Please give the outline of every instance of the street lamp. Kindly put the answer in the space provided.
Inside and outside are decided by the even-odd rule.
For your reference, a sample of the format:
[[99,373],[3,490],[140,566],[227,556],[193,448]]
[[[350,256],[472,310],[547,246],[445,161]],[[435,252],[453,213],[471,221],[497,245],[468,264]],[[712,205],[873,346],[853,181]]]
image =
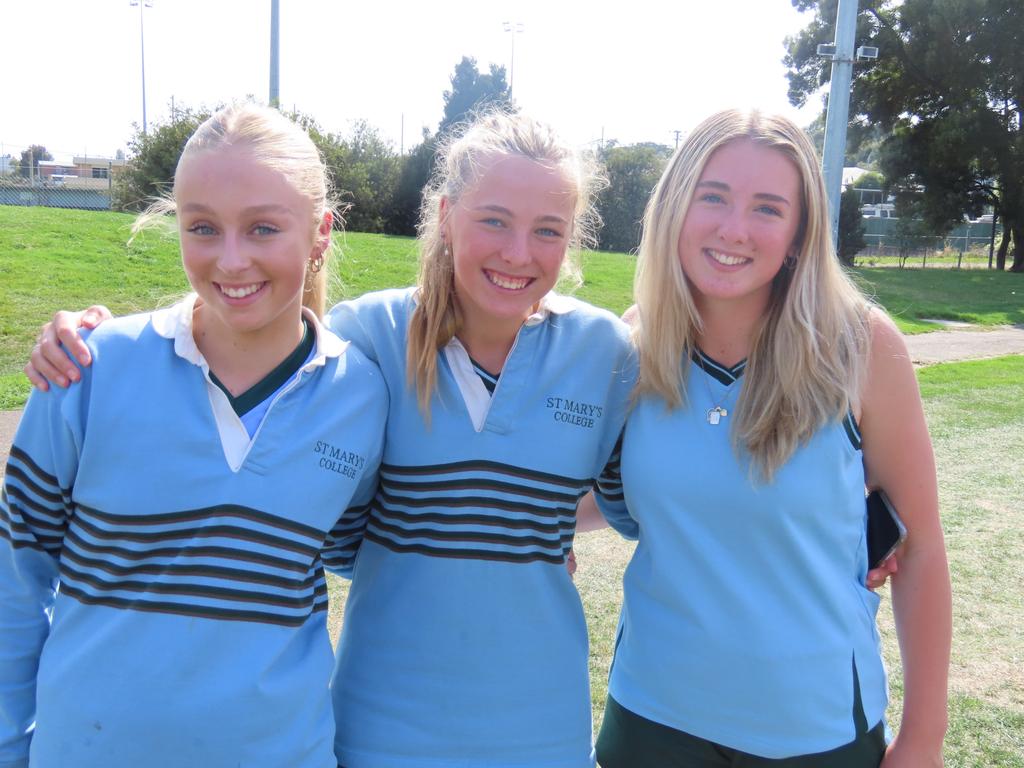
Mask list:
[[130,6],[133,7],[138,6],[140,9],[140,41],[141,63],[142,97],[143,129],[144,136],[147,133],[146,103],[145,84],[145,66],[144,43],[144,7],[153,7],[153,0],[129,0]]
[[504,31],[511,34],[511,55],[510,66],[509,89],[509,94],[511,98],[514,82],[514,55],[515,39],[516,35],[524,32],[524,24],[521,22],[515,22],[503,21],[503,27]]

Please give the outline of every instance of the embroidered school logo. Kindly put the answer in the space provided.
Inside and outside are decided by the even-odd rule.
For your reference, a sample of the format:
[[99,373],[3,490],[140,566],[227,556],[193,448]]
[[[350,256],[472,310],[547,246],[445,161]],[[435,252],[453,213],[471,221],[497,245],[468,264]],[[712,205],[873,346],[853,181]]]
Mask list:
[[359,454],[339,448],[323,441],[317,440],[314,453],[319,455],[319,467],[325,470],[332,471],[355,480],[365,464],[365,457]]
[[553,411],[553,417],[555,421],[586,428],[593,428],[596,420],[601,418],[603,414],[603,406],[590,404],[568,398],[554,397],[547,397],[546,402],[546,407]]

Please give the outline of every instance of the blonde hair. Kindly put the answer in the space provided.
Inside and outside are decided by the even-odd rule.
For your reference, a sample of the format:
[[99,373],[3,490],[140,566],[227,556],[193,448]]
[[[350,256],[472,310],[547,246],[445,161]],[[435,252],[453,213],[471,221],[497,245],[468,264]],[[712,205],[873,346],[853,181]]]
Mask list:
[[[243,103],[221,108],[200,125],[186,143],[176,167],[175,180],[186,158],[205,152],[235,146],[245,146],[259,164],[282,174],[291,186],[312,203],[314,243],[320,238],[319,227],[328,212],[337,226],[341,227],[340,208],[332,198],[327,170],[319,151],[309,136],[300,126],[274,109],[250,103]],[[312,310],[318,318],[323,316],[327,298],[329,264],[335,248],[332,238],[327,235],[322,261],[315,271],[309,262],[302,304]],[[170,194],[156,199],[136,219],[132,227],[132,236],[165,220],[163,216],[177,212],[176,182]]]
[[429,421],[429,404],[437,380],[437,354],[460,330],[462,320],[455,294],[453,257],[444,240],[441,200],[448,200],[448,210],[474,185],[496,159],[511,156],[524,157],[563,173],[575,189],[574,217],[566,255],[561,266],[562,276],[575,288],[582,282],[577,251],[595,243],[595,233],[600,221],[594,201],[604,181],[591,157],[576,151],[557,136],[550,127],[521,114],[498,110],[483,113],[457,128],[439,149],[433,173],[424,191],[418,228],[420,255],[417,304],[410,321],[407,349],[408,384],[416,387],[418,405]]
[[745,139],[781,153],[794,164],[801,178],[801,217],[791,252],[796,264],[784,266],[774,278],[768,309],[753,339],[732,429],[733,445],[750,453],[751,467],[765,482],[825,423],[843,417],[858,400],[865,371],[868,342],[868,302],[839,265],[832,242],[827,198],[815,151],[805,132],[786,118],[728,109],[704,120],[688,137],[669,162],[646,208],[634,291],[639,317],[632,334],[639,352],[641,373],[636,393],[659,396],[673,409],[686,403],[685,378],[680,376],[680,365],[691,356],[703,326],[677,252],[680,233],[697,184],[712,153],[731,142]]

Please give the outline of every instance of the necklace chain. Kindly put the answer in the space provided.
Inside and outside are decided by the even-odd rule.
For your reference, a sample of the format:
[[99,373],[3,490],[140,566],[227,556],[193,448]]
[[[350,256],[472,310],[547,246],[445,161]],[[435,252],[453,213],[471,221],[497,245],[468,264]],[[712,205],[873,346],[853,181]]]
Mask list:
[[706,413],[707,422],[711,425],[716,426],[720,424],[722,419],[728,416],[730,412],[723,405],[732,393],[733,389],[739,380],[738,376],[727,386],[723,394],[716,403],[709,380],[710,376],[704,363],[703,354],[697,349],[697,358],[698,364],[704,374],[704,381],[709,395],[709,399],[714,405]]

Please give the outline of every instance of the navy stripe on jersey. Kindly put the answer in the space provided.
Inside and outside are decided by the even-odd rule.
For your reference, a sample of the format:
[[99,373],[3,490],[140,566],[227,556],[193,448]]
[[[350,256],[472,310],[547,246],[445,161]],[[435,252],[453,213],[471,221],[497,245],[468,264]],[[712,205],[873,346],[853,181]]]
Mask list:
[[61,592],[84,603],[136,610],[230,620],[254,621],[289,626],[302,625],[312,614],[326,609],[326,585],[319,554],[323,532],[256,509],[231,504],[149,515],[117,515],[78,504],[64,540],[60,566]]
[[722,384],[728,386],[735,382],[743,373],[747,363],[746,359],[742,360],[732,367],[726,366],[719,363],[698,348],[694,348],[691,355],[692,360],[699,365],[706,374],[714,378]]
[[60,486],[57,478],[42,470],[27,453],[16,446],[12,446],[5,472],[6,476],[3,491],[0,495],[0,536],[8,540],[14,548],[25,547],[43,551],[56,558],[60,552],[69,517],[70,492]]
[[59,560],[60,594],[84,603],[134,610],[299,627],[314,614],[326,610],[327,593],[320,551],[326,540],[337,548],[331,555],[337,561],[353,557],[367,508],[345,515],[331,533],[256,509],[232,504],[152,514],[117,514],[70,502],[69,493],[19,449],[11,453],[0,510],[0,535],[14,546],[39,549]]
[[601,474],[594,484],[594,491],[610,502],[624,502],[624,494],[621,476],[621,452],[624,433],[620,433],[610,458]]
[[862,442],[858,424],[856,422],[852,410],[849,410],[843,420],[843,424],[844,430],[854,449],[857,450],[862,450]]
[[489,393],[493,394],[497,385],[500,374],[494,374],[488,371],[476,361],[470,358],[473,369],[483,383]]
[[410,466],[383,465],[381,469],[381,485],[369,514],[365,538],[395,551],[440,557],[523,562],[542,561],[561,564],[571,546],[575,528],[575,509],[579,499],[592,487],[592,479],[574,479],[492,461],[470,461],[447,464]]

